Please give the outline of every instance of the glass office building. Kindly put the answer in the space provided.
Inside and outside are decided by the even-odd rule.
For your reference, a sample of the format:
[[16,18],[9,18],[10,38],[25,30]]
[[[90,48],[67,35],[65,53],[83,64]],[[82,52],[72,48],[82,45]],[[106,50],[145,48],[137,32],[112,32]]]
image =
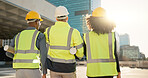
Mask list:
[[124,34],[119,36],[120,40],[120,46],[126,45],[130,45],[130,39],[128,34]]
[[[64,6],[68,9],[69,13],[69,18],[68,23],[69,23],[71,27],[78,29],[80,31],[81,35],[86,32],[88,32],[88,31],[85,20],[85,15],[87,14],[91,14],[93,5],[92,4],[94,3],[91,3],[95,1],[92,0],[45,0],[56,6]],[[98,0],[99,2],[98,3],[102,1]],[[98,6],[97,4],[96,6]]]

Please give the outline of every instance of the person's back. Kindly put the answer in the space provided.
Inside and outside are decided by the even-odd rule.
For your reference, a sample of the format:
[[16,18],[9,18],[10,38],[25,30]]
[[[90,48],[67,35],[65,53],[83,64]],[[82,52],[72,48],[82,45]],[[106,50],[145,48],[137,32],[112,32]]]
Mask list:
[[92,77],[98,76],[96,77],[103,76],[112,76],[117,75],[116,65],[114,51],[114,42],[115,44],[114,32],[110,33],[110,37],[113,39],[111,40],[110,41],[109,34],[99,34],[99,36],[96,32],[92,31],[84,35],[84,39],[87,46],[88,51],[87,54],[87,76]]
[[[11,42],[10,46],[14,48],[15,52],[14,54],[7,52],[6,55],[11,58],[13,58],[13,68],[17,70],[16,73],[16,78],[41,78],[41,74],[39,70],[40,64],[42,65],[43,73],[43,78],[47,77],[46,76],[47,71],[45,63],[46,61],[47,54],[46,43],[44,34],[39,31],[38,31],[40,27],[41,24],[40,21],[43,21],[38,13],[34,11],[29,11],[26,16],[26,20],[29,26],[28,28],[20,32],[14,37],[12,42]],[[41,64],[40,62],[41,60]]]
[[93,12],[91,17],[87,18],[87,23],[89,30],[92,30],[88,33],[84,34],[84,40],[86,44],[87,51],[86,56],[87,54],[87,74],[88,78],[114,78],[112,77],[118,75],[118,71],[119,73],[119,74],[118,78],[119,78],[120,74],[119,64],[116,51],[116,42],[115,33],[113,32],[112,31],[114,27],[114,24],[108,20],[103,16],[105,16],[105,12],[103,8],[96,8]]
[[[17,69],[18,67],[18,69],[23,68],[21,69],[30,68],[34,68],[32,69],[36,68],[39,68],[39,61],[41,61],[37,58],[39,58],[39,51],[36,46],[34,46],[36,41],[37,35],[38,37],[39,31],[37,30],[23,30],[23,31],[17,34],[15,38],[15,53],[17,53],[13,55],[15,55],[13,59],[13,68]],[[35,60],[36,60],[36,62],[32,62]],[[25,61],[26,59],[26,63]],[[21,61],[23,62],[20,62]]]
[[[76,34],[79,33],[76,29],[73,29],[71,35],[70,34],[70,30],[71,28],[67,22],[56,21],[58,22],[54,23],[56,24],[52,26],[50,30],[49,35],[50,47],[58,45],[59,46],[66,46],[64,47],[68,46],[69,48],[73,46],[77,46],[76,44],[74,45],[73,44],[76,39],[73,37],[77,37],[74,35],[78,35]],[[75,55],[70,54],[70,51],[68,50],[62,50],[62,49],[58,51],[55,51],[57,50],[51,48],[49,54],[50,56],[54,56],[52,57],[57,58],[57,57],[54,57],[55,54],[57,56],[59,57],[58,58],[62,59],[68,59],[66,60],[74,59],[74,56]],[[82,43],[82,42],[81,40],[77,40],[80,42],[78,43]],[[69,61],[69,63],[75,63],[71,61],[71,62]],[[65,62],[60,61],[63,63]],[[65,56],[66,54],[66,58]],[[72,60],[74,61],[76,60]],[[57,60],[56,62],[58,62]],[[67,62],[68,64],[68,61]]]
[[[56,13],[57,23],[56,21],[55,25],[48,27],[44,33],[46,37],[46,41],[48,46],[48,54],[47,65],[48,69],[50,69],[51,78],[57,77],[66,78],[75,78],[76,76],[75,69],[76,71],[76,62],[74,54],[78,57],[81,58],[83,57],[83,42],[80,35],[79,31],[71,27],[70,26],[67,22],[68,20],[68,16],[66,16],[69,14],[66,8],[62,6],[58,6],[56,10],[57,15]],[[70,51],[70,50],[73,46],[74,47],[77,49],[77,52],[73,54]],[[64,13],[61,15],[62,12],[58,13],[60,9],[64,9],[66,13]],[[67,15],[63,15],[65,14]]]

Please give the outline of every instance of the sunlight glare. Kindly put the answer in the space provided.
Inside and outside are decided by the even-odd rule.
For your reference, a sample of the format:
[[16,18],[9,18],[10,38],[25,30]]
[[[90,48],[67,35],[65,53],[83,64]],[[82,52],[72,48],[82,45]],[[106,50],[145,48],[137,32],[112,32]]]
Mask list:
[[119,26],[126,23],[133,22],[136,20],[136,15],[134,13],[130,12],[123,12],[119,11],[121,12],[107,12],[107,15],[108,19],[113,20],[117,25],[118,26]]

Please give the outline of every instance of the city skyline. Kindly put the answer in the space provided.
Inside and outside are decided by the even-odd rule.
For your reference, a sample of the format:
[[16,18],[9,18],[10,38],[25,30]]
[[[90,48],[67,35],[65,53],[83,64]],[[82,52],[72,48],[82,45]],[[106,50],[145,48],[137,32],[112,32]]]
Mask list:
[[133,45],[138,46],[139,46],[140,52],[144,53],[146,56],[147,58],[148,56],[148,50],[147,46],[148,42],[148,37],[146,36],[148,32],[147,30],[148,28],[148,22],[147,24],[148,20],[148,4],[147,6],[148,1],[146,0],[101,0],[101,6],[106,9],[107,13],[107,14],[109,18],[114,20],[116,24],[116,30],[119,34],[123,34],[125,33],[129,34],[130,38],[130,43],[133,47]]
[[88,31],[88,29],[86,25],[85,17],[87,14],[91,14],[94,9],[101,6],[101,0],[84,0],[86,1],[82,0],[74,0],[76,1],[71,0],[67,1],[69,0],[61,0],[63,1],[59,0],[45,0],[47,1],[56,6],[56,7],[59,6],[64,6],[68,9],[69,13],[68,18],[69,16],[68,23],[69,23],[71,27],[78,29],[82,37],[83,33],[89,32]]

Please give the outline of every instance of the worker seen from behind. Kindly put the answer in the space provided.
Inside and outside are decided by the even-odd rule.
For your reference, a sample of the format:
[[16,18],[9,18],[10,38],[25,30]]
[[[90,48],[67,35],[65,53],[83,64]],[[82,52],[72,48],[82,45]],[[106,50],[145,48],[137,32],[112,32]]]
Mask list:
[[75,55],[81,59],[82,58],[84,54],[83,53],[83,41],[80,35],[79,31],[71,27],[70,26],[67,22],[68,20],[68,15],[69,13],[65,6],[58,6],[55,11],[55,15],[57,22],[52,26],[48,27],[44,33],[46,37],[47,47],[48,48],[47,65],[48,69],[50,69],[50,78],[76,78],[76,72],[75,74],[76,68],[76,64]]
[[38,31],[41,25],[41,21],[43,21],[38,13],[34,11],[29,11],[26,16],[26,20],[29,26],[28,28],[18,33],[13,39],[12,43],[9,45],[12,47],[14,47],[15,51],[15,53],[14,54],[7,52],[6,55],[11,58],[13,58],[13,68],[16,69],[16,78],[41,78],[41,74],[39,70],[39,65],[41,60],[41,66],[43,70],[43,74],[42,78],[46,78],[46,75],[47,71],[45,62],[47,57],[47,53],[46,42],[44,34],[39,31]]
[[91,31],[88,33],[84,34],[84,40],[86,45],[87,53],[86,51],[87,63],[87,74],[88,78],[113,78],[113,76],[117,76],[117,78],[121,78],[120,73],[119,63],[117,55],[117,53],[119,49],[116,43],[117,43],[117,36],[115,32],[113,32],[115,25],[114,23],[107,19],[105,14],[106,12],[103,8],[99,7],[92,12],[92,16],[90,16],[86,19],[88,28]]

